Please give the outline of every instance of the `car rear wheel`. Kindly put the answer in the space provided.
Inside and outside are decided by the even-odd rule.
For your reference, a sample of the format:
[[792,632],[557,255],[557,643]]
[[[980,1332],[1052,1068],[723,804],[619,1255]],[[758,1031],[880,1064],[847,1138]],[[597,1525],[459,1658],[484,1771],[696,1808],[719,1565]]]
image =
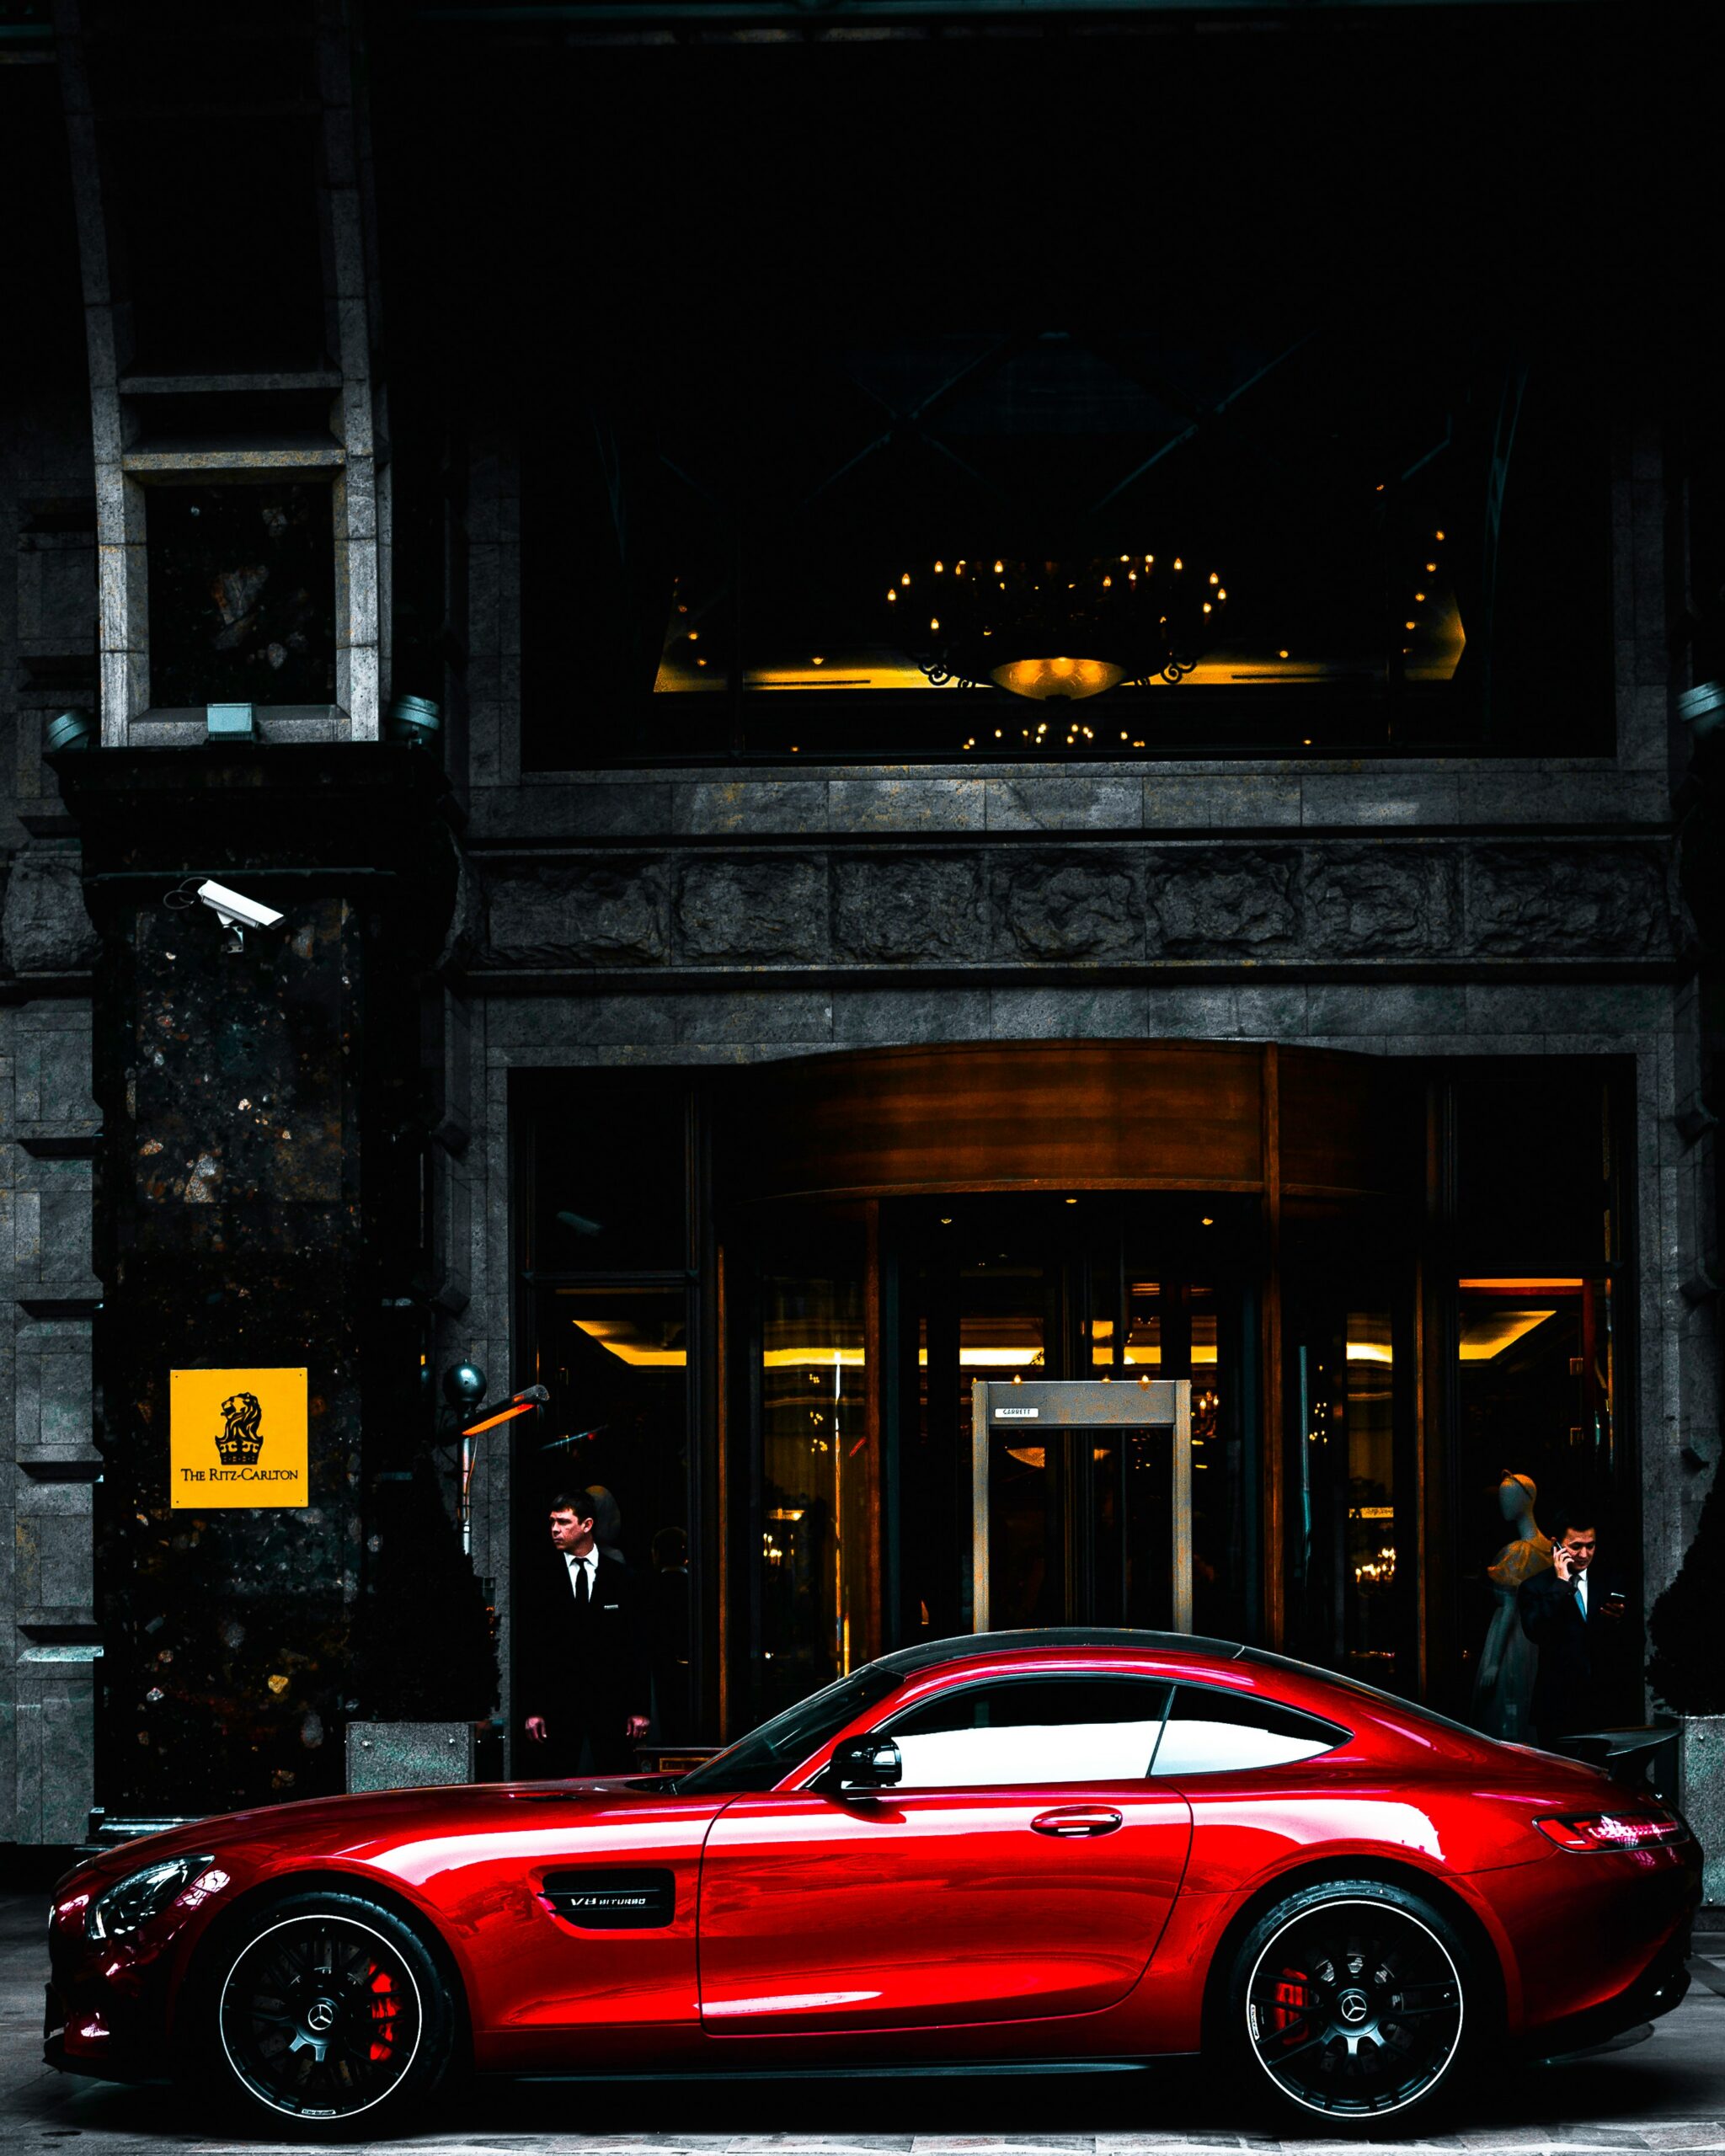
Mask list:
[[454,2051],[457,2012],[449,1986],[419,1934],[392,1910],[360,1894],[327,1892],[294,1895],[257,1912],[242,1931],[227,1935],[201,1995],[193,2069],[206,2075],[208,2092],[256,2119],[261,2112],[307,2136],[339,2135],[357,2121],[368,2132],[394,2125],[423,2104],[446,2073]]
[[1464,1943],[1445,1917],[1413,1891],[1378,1881],[1345,1881],[1317,1884],[1291,1894],[1261,1916],[1242,1942],[1232,1971],[1229,2015],[1236,2041],[1252,2063],[1260,2088],[1282,2111],[1321,2117],[1339,2129],[1426,2105],[1458,2080],[1481,2019],[1480,1985]]

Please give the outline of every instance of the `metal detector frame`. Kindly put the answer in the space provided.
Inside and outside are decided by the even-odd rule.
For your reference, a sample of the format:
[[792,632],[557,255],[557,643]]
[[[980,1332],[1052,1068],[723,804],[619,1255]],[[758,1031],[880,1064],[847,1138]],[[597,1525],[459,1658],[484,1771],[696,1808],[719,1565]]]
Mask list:
[[1169,1429],[1172,1434],[1172,1630],[1189,1633],[1193,1627],[1192,1472],[1189,1380],[1084,1380],[1033,1382],[976,1379],[973,1386],[973,1630],[979,1634],[990,1630],[989,1444],[990,1430],[1014,1428],[1059,1432],[1131,1428]]

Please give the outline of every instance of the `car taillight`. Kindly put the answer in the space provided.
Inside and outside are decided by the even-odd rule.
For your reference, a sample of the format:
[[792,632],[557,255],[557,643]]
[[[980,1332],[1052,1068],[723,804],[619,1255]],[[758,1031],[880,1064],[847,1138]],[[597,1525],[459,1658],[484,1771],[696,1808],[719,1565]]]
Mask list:
[[1578,1853],[1640,1849],[1689,1838],[1689,1828],[1680,1813],[1663,1806],[1620,1812],[1541,1818],[1534,1822],[1543,1834],[1562,1849]]

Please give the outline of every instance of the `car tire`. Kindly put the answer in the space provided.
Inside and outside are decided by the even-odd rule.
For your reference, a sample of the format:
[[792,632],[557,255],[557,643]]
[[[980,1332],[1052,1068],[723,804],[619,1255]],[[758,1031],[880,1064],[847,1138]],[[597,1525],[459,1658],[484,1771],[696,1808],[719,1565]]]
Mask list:
[[1462,2084],[1482,2033],[1488,1996],[1477,1961],[1450,1919],[1416,1890],[1381,1880],[1325,1881],[1294,1890],[1258,1915],[1240,1942],[1229,1972],[1226,2014],[1231,2047],[1245,2066],[1247,2083],[1281,2119],[1321,2120],[1332,2135],[1343,2135],[1431,2110]]
[[178,2048],[181,2085],[226,2116],[310,2140],[394,2131],[421,2109],[451,2074],[461,2023],[452,1984],[418,1929],[392,1908],[356,1891],[306,1891],[270,1901],[224,1929],[201,1956]]

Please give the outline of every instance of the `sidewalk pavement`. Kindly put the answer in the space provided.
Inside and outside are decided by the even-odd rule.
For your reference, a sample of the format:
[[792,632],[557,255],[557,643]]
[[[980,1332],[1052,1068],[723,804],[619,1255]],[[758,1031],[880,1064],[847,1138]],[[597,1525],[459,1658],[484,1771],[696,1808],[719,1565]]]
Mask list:
[[[481,2084],[446,2108],[433,2129],[396,2142],[344,2144],[351,2149],[435,2149],[445,2156],[509,2156],[526,2146],[547,2156],[1210,2156],[1221,2150],[1289,2153],[1474,2151],[1480,2156],[1725,2151],[1725,1932],[1701,1937],[1689,1998],[1646,2036],[1576,2059],[1519,2068],[1411,2138],[1379,2142],[1270,2136],[1225,2079],[1188,2063],[1130,2073],[690,2084]],[[88,2156],[175,2156],[181,2148],[226,2153],[283,2146],[214,2136],[166,2089],[114,2087],[55,2073],[40,2061],[45,1895],[0,1895],[0,2145],[17,2156],[79,2137],[92,2144]]]

